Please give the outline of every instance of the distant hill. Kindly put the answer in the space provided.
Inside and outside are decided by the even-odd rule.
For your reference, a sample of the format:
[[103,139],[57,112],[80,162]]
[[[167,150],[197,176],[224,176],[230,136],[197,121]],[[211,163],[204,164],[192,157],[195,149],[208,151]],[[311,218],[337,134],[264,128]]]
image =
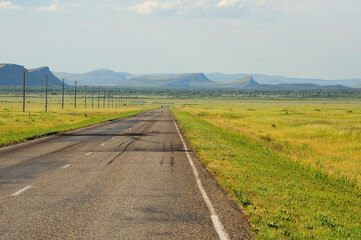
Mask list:
[[74,73],[58,72],[54,72],[55,75],[59,78],[66,78],[66,82],[71,85],[73,85],[75,80],[76,81],[77,81],[79,85],[106,85],[114,83],[135,77],[136,75],[131,74],[123,72],[118,73],[108,69],[99,69],[85,73]]
[[241,78],[246,77],[251,75],[249,74],[245,74],[241,73],[237,74],[226,74],[218,72],[213,72],[215,73],[211,73],[205,74],[210,80],[215,82],[224,83],[234,81]]
[[356,87],[361,88],[361,79],[332,80],[289,78],[278,76],[271,76],[260,74],[251,75],[242,73],[236,74],[212,73],[207,74],[199,73],[178,74],[174,73],[140,75],[136,75],[124,72],[117,72],[107,69],[99,69],[85,73],[78,73],[56,72],[53,74],[48,67],[43,67],[27,70],[24,66],[13,64],[0,64],[0,85],[11,86],[22,86],[23,72],[26,69],[26,82],[27,86],[45,86],[45,75],[49,75],[49,85],[61,86],[62,82],[58,79],[65,77],[67,84],[73,85],[75,80],[80,85],[118,87],[147,88],[220,88],[241,89],[245,88],[254,89],[322,89]]
[[23,86],[23,71],[26,70],[26,86],[45,86],[45,75],[48,75],[48,86],[62,86],[62,82],[49,70],[49,67],[41,67],[33,69],[27,69],[23,66],[14,64],[0,64],[0,86]]
[[236,89],[257,87],[259,84],[250,76],[244,77],[231,82],[223,83],[217,83],[210,80],[202,73],[190,73],[188,74],[182,74],[160,75],[150,75],[134,78],[116,83],[115,86],[120,87],[140,87],[163,88],[231,88]]
[[[320,85],[337,85],[337,84],[346,86],[351,87],[356,87],[361,85],[361,79],[326,80],[321,79],[317,79],[295,78],[289,78],[281,76],[272,76],[261,74],[252,74],[254,80],[261,84],[270,84],[268,85],[280,84],[287,83],[285,84],[302,83],[310,83]],[[212,73],[210,73],[205,75],[209,78],[209,79],[213,81],[222,83],[232,81],[250,74],[245,74],[241,73],[237,74]]]
[[112,85],[119,87],[139,87],[162,88],[189,88],[206,87],[211,84],[215,83],[211,81],[202,73],[191,73],[189,74],[181,74],[168,76],[156,75],[149,75],[143,76],[121,81]]
[[338,89],[342,88],[346,89],[350,88],[342,85],[323,85],[323,86],[315,84],[309,83],[300,83],[288,84],[282,83],[284,84],[269,85],[271,84],[262,84],[255,87],[257,89],[280,89],[299,90],[307,90],[326,89]]
[[227,88],[237,88],[235,89],[244,88],[253,88],[259,86],[260,84],[254,80],[252,76],[246,76],[233,81],[222,83],[215,83],[210,87]]

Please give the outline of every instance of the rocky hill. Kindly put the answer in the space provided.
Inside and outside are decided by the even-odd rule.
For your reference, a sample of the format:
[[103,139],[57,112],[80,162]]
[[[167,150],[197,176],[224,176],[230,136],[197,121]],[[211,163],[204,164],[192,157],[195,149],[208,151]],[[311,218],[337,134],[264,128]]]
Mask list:
[[189,74],[182,74],[167,76],[158,76],[150,75],[138,77],[119,82],[113,85],[119,87],[140,87],[161,88],[195,88],[200,87],[204,88],[215,83],[211,81],[202,73],[191,73]]
[[33,69],[27,69],[23,66],[14,64],[0,64],[0,86],[23,86],[23,72],[26,71],[26,86],[45,86],[45,75],[48,75],[48,82],[49,86],[62,86],[62,81],[57,78],[49,69],[49,67],[41,67]]
[[108,69],[98,69],[96,70],[84,73],[76,73],[58,72],[54,72],[55,75],[59,78],[66,78],[66,82],[69,84],[74,84],[74,81],[77,81],[79,85],[106,85],[114,83],[134,77],[136,76],[134,75],[123,72],[119,73]]

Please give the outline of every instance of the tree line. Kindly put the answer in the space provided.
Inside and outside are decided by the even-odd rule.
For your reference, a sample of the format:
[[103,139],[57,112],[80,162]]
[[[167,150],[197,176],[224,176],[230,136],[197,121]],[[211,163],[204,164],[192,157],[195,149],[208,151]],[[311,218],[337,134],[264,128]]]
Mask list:
[[[289,89],[187,89],[177,88],[173,89],[151,88],[128,88],[92,87],[78,86],[77,91],[80,95],[87,91],[88,93],[102,91],[100,92],[114,93],[128,95],[140,95],[159,96],[171,98],[231,98],[252,98],[273,99],[286,98],[290,99],[325,98],[361,98],[361,89],[350,88],[330,89],[295,90]],[[22,93],[23,89],[22,87],[8,86],[0,86],[0,94],[18,94]],[[27,87],[25,92],[33,94],[44,94],[47,88],[43,87]],[[55,95],[61,94],[61,87],[50,86],[48,89],[48,94]],[[69,87],[65,87],[66,94],[71,94],[75,92],[74,87]]]

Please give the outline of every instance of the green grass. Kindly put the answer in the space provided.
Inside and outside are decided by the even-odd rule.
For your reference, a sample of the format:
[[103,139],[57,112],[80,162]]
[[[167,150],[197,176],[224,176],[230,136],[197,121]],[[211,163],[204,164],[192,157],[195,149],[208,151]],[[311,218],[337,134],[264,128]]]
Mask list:
[[257,239],[361,239],[361,191],[355,182],[337,175],[329,174],[321,169],[316,168],[306,162],[296,161],[265,144],[264,140],[251,137],[231,129],[215,125],[203,117],[207,115],[207,111],[199,116],[175,107],[173,110],[176,118],[181,124],[187,138],[201,160],[215,175],[220,183],[238,202],[248,215]]
[[22,112],[22,105],[18,103],[8,103],[0,104],[0,146],[2,146],[24,141],[46,135],[63,132],[100,123],[107,121],[130,116],[153,107],[140,106],[136,106],[120,108],[93,108],[95,109],[89,108],[85,109],[80,107],[76,109],[68,106],[64,110],[57,104],[50,104],[48,112],[44,112],[44,109],[43,105],[35,104],[30,104],[28,105],[25,113]]
[[361,101],[332,101],[328,100],[298,101],[246,101],[221,101],[217,103],[184,107],[183,109],[217,126],[229,129],[254,139],[266,146],[293,160],[309,164],[318,169],[326,171],[329,175],[338,175],[361,184]]
[[[65,124],[61,124],[53,123],[53,125],[45,127],[41,126],[35,126],[32,128],[26,129],[19,131],[11,131],[6,134],[1,135],[0,146],[16,143],[42,136],[68,131],[88,126],[108,121],[120,118],[131,116],[141,112],[143,110],[135,110],[131,111],[128,111],[117,114],[107,115],[109,116],[88,117],[84,115],[86,119],[72,123]],[[47,116],[44,114],[45,116],[41,118],[46,121],[51,121],[51,115]],[[25,123],[30,123],[37,120],[33,117],[29,117],[29,120],[25,121]],[[15,119],[15,122],[19,122],[19,119]]]

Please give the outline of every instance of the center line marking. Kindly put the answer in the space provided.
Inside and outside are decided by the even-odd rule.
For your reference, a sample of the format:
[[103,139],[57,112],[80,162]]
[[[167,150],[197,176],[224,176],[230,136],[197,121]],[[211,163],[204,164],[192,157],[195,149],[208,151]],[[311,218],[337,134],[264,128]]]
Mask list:
[[101,146],[104,146],[105,144],[106,143],[102,143]]
[[90,156],[88,155],[92,154],[92,152],[88,152],[87,154],[86,152],[86,156]]
[[32,187],[31,185],[28,186],[18,191],[11,195],[13,196],[17,196],[24,192]]
[[177,126],[173,114],[172,116],[173,122],[183,145],[187,157],[193,171],[194,176],[199,190],[210,212],[213,225],[217,233],[220,240],[228,240],[230,239],[217,213],[216,212],[212,203],[203,187],[199,174],[189,153],[189,151],[187,151],[187,146]]
[[68,164],[62,167],[64,169],[70,166],[70,164]]

